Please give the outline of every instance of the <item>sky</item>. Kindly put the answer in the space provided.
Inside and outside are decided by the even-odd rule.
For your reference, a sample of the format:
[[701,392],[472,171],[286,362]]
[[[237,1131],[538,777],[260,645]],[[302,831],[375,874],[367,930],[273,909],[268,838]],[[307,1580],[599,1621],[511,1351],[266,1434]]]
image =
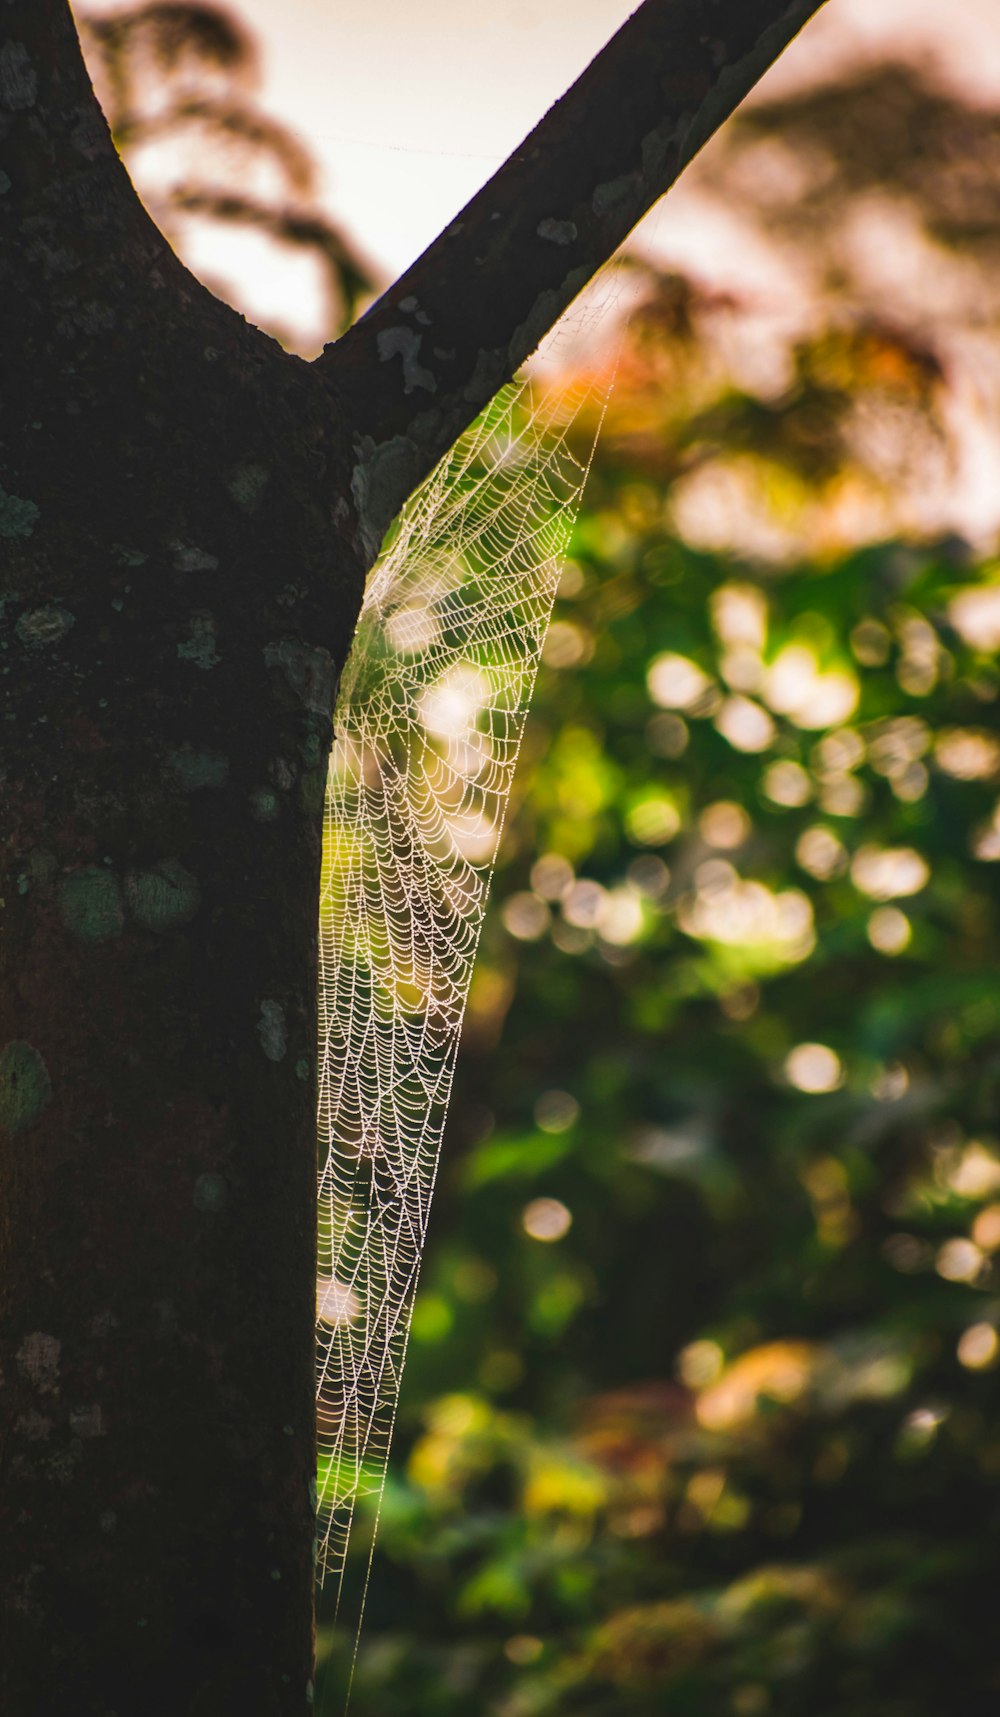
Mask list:
[[[628,17],[633,0],[433,0],[227,0],[257,38],[263,67],[258,102],[299,134],[322,169],[322,203],[370,262],[377,280],[386,285],[433,240]],[[849,63],[900,55],[923,60],[968,97],[1000,101],[1000,0],[829,0],[748,99],[764,99],[830,76]],[[260,324],[278,330],[296,349],[311,357],[328,335],[318,262],[302,252],[280,251],[261,236],[197,222],[184,238],[187,264]],[[741,288],[773,304],[776,315],[795,318],[796,285],[778,254],[749,229],[739,210],[710,204],[686,175],[637,230],[631,242],[664,263],[724,287],[733,283],[737,255]],[[963,478],[962,510],[982,531],[998,524],[995,471],[1000,442],[995,420],[1000,380],[995,395],[976,409],[992,430]],[[897,273],[913,265],[899,244],[888,243],[883,210],[874,240],[882,271],[899,250]],[[554,357],[578,356],[563,324]],[[890,299],[907,284],[901,276],[883,284]],[[121,5],[124,0],[86,0],[93,10]]]
[[[296,127],[324,166],[327,205],[388,277],[399,272],[424,248],[501,162],[634,9],[628,0],[495,0],[489,5],[453,0],[241,0],[237,9],[257,34],[264,52],[264,104]],[[923,48],[967,88],[1000,97],[1000,0],[830,0],[760,87],[766,93],[823,75],[844,59],[907,47],[912,53]]]
[[[628,17],[634,0],[412,0],[229,0],[257,37],[262,61],[261,104],[296,130],[322,167],[324,207],[346,230],[385,285],[415,259],[483,183]],[[748,99],[765,99],[831,76],[850,63],[904,56],[931,63],[938,76],[970,97],[1000,102],[1000,0],[829,0]],[[740,286],[792,323],[801,312],[809,283],[793,281],[778,255],[748,228],[739,211],[710,204],[686,176],[649,215],[630,241],[662,262],[724,287],[732,284],[738,255]],[[225,292],[227,280],[250,319],[284,330],[284,337],[310,357],[327,337],[315,258],[279,256],[264,240],[203,228],[184,253],[191,267]],[[995,478],[1000,439],[997,418],[1000,378],[971,379],[965,452],[947,506],[971,536],[987,538],[1000,524]],[[905,288],[912,261],[879,224],[874,246],[882,272],[898,248],[896,278],[884,280],[888,301]],[[553,358],[579,359],[571,326],[562,324],[554,342]],[[588,322],[587,339],[614,317]]]
[[[495,170],[627,18],[634,0],[493,0],[489,5],[461,0],[229,0],[259,41],[262,62],[261,105],[298,131],[322,169],[324,208],[347,232],[384,285],[413,261]],[[751,100],[828,76],[844,62],[905,51],[926,57],[967,92],[1000,99],[1000,0],[829,0],[753,93]],[[308,357],[326,336],[318,263],[302,255],[280,254],[262,239],[200,224],[187,234],[184,253],[190,267],[228,296],[231,289],[251,319],[277,329]],[[736,221],[708,209],[690,181],[682,180],[638,229],[632,242],[663,260],[710,278],[725,279],[734,245],[747,243]],[[122,0],[89,0],[102,8]]]

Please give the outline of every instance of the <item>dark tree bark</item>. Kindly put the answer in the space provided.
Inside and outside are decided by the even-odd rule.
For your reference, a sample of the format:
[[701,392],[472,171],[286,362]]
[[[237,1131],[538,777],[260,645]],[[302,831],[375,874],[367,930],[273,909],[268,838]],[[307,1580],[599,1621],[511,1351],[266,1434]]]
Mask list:
[[196,284],[136,200],[90,90],[66,0],[6,0],[0,8],[0,629],[3,966],[0,1009],[0,1706],[6,1717],[304,1712],[311,1698],[316,962],[321,815],[334,697],[371,558],[401,503],[821,0],[649,0],[486,189],[365,319],[312,366],[288,355]]

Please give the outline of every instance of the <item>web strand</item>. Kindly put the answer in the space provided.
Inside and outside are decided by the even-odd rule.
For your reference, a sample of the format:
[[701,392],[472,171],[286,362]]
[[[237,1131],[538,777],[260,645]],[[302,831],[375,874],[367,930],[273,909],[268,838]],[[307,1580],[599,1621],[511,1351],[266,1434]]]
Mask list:
[[372,572],[341,696],[328,782],[320,927],[320,1240],[318,1278],[319,1573],[342,1589],[348,1545],[358,1505],[369,1496],[380,1507],[416,1288],[466,999],[530,694],[589,461],[574,452],[571,433],[585,407],[590,451],[603,405],[594,410],[597,382],[557,393],[526,379],[499,395],[412,500],[390,545]]

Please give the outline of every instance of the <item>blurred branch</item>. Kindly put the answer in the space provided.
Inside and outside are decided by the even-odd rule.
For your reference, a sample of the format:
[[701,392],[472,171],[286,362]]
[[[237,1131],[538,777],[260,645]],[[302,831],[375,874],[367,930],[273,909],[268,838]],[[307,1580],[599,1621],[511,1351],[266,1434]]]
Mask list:
[[332,290],[341,296],[348,316],[352,313],[360,297],[371,290],[372,279],[367,267],[341,232],[322,215],[298,212],[292,208],[276,209],[267,203],[229,192],[180,185],[171,192],[169,205],[172,210],[203,215],[224,222],[255,229],[282,243],[303,248],[318,255],[324,264]]
[[261,152],[287,176],[290,191],[301,196],[315,194],[316,168],[311,154],[288,128],[264,115],[234,104],[193,99],[179,103],[159,114],[145,116],[138,114],[121,117],[112,128],[115,142],[125,152],[152,140],[176,134],[189,124],[209,133],[209,144],[231,142]]
[[[255,107],[252,93],[259,79],[259,62],[254,39],[236,17],[221,6],[155,0],[108,16],[80,13],[78,23],[88,62],[116,144],[133,169],[140,191],[168,236],[173,237],[178,214],[258,231],[279,245],[315,254],[321,262],[327,301],[326,320],[329,333],[337,332],[355,314],[359,301],[375,287],[374,271],[344,232],[316,205],[316,166],[308,150],[288,128]],[[188,171],[165,189],[154,189],[144,170],[142,150],[160,143],[198,146]],[[280,187],[275,194],[245,188],[250,169],[272,169]],[[226,147],[236,155],[228,170],[234,185],[227,187]]]

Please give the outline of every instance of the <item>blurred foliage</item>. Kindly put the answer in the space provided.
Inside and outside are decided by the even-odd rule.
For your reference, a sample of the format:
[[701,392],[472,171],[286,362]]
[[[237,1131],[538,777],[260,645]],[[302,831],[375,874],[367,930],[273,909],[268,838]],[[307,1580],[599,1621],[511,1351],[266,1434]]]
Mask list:
[[[962,305],[874,300],[839,240],[872,185],[905,210],[921,243],[963,247],[953,266],[985,276],[1000,217],[994,183],[999,116],[972,110],[895,66],[744,115],[706,162],[704,185],[754,219],[815,284],[808,313],[762,339],[759,301],[650,269],[646,307],[634,317],[546,649],[470,1006],[353,1686],[352,1717],[707,1717],[935,1717],[943,1709],[984,1717],[1000,1708],[1000,1670],[993,1630],[1000,1465],[1000,1135],[1000,705],[1000,565],[947,520],[975,398],[963,389]],[[322,1710],[340,1710],[352,1641],[321,1602]],[[362,1580],[369,1550],[359,1531],[352,1574]],[[993,189],[981,192],[987,141]]]
[[[978,263],[995,261],[1000,239],[1000,220],[995,189],[1000,170],[1000,114],[986,105],[973,106],[937,84],[930,69],[889,63],[873,65],[851,80],[847,101],[844,84],[832,83],[774,103],[755,102],[725,134],[704,170],[704,181],[725,194],[731,190],[736,155],[741,187],[770,218],[783,209],[782,224],[798,243],[805,228],[812,239],[831,240],[831,214],[838,226],[856,198],[884,194],[899,211],[916,214],[929,239],[962,251]],[[768,153],[778,138],[786,156],[778,184],[767,169]],[[795,178],[794,215],[789,198],[790,174]],[[987,280],[984,285],[992,295],[996,284]]]
[[[254,233],[280,249],[314,259],[320,267],[324,338],[332,339],[344,329],[374,286],[372,271],[350,239],[321,210],[315,162],[293,132],[261,110],[254,99],[260,71],[255,41],[244,25],[225,6],[182,0],[148,0],[107,10],[77,9],[76,18],[88,67],[114,139],[153,218],[182,255],[189,251],[201,225]],[[205,280],[221,296],[238,303],[244,293],[233,281]],[[294,347],[299,334],[273,324],[267,330]]]

